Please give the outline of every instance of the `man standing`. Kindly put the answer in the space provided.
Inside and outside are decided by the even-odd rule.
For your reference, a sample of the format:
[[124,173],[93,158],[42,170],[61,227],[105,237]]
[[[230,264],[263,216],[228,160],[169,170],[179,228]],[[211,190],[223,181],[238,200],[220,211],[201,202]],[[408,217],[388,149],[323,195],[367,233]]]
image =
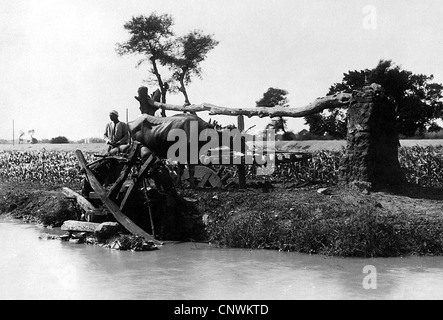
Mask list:
[[140,103],[140,107],[139,108],[142,114],[144,113],[153,116],[155,116],[157,110],[161,109],[161,116],[164,117],[166,116],[164,108],[160,108],[156,106],[154,102],[160,102],[161,94],[160,90],[158,89],[154,92],[153,93],[151,97],[148,94],[148,88],[144,86],[143,86],[138,89],[138,96],[133,97]]
[[105,142],[109,145],[108,152],[109,155],[114,155],[120,152],[125,152],[129,147],[129,136],[128,127],[126,123],[119,121],[118,116],[119,116],[118,111],[112,110],[109,115],[111,121],[107,124],[105,129],[104,138]]

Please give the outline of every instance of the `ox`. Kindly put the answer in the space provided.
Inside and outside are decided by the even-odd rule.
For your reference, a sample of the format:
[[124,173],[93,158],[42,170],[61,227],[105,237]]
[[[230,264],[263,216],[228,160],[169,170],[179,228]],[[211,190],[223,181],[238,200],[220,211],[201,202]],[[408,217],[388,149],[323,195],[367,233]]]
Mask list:
[[[189,170],[191,186],[194,186],[194,167],[197,163],[189,160],[193,156],[195,159],[195,154],[191,155],[190,136],[197,137],[198,150],[208,142],[198,140],[198,138],[204,129],[214,129],[214,126],[206,122],[194,114],[181,114],[168,117],[156,117],[144,113],[133,121],[128,123],[129,130],[134,141],[138,141],[142,144],[141,155],[144,158],[151,152],[161,159],[168,159],[168,153],[173,145],[178,142],[174,140],[168,141],[168,135],[172,130],[177,129],[184,133],[186,141],[179,141],[186,150],[186,158]],[[181,177],[185,163],[179,163],[178,183],[180,183]],[[196,161],[199,161],[198,156]]]

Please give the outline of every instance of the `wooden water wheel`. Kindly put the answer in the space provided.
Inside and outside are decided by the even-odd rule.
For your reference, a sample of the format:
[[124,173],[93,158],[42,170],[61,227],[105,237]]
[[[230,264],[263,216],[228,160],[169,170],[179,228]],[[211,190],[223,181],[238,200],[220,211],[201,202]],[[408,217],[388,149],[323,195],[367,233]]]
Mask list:
[[[219,188],[223,187],[223,183],[221,178],[215,171],[210,168],[206,166],[200,165],[195,166],[194,179],[195,183],[198,188],[208,187],[215,188]],[[189,170],[185,169],[181,177],[182,182],[189,182],[189,176],[190,178]]]
[[81,168],[85,175],[85,181],[89,184],[93,191],[94,198],[99,199],[119,223],[131,233],[143,237],[146,241],[151,241],[157,245],[162,243],[135,223],[124,213],[127,205],[132,193],[139,188],[146,186],[146,177],[149,171],[157,163],[157,159],[154,155],[150,155],[140,163],[139,154],[140,148],[140,144],[134,143],[129,152],[126,159],[122,162],[123,166],[116,180],[109,184],[101,182],[91,169],[89,164],[86,161],[83,154],[80,150],[76,150],[76,155],[79,161]]

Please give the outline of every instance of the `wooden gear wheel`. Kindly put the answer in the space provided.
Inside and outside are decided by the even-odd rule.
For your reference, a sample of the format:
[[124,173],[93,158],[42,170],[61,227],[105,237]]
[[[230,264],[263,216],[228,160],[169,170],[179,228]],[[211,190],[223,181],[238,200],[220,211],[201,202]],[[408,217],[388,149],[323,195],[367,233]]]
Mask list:
[[[213,188],[221,188],[223,185],[222,179],[218,176],[216,172],[208,167],[201,165],[195,165],[194,180],[198,188],[202,188],[206,186],[209,186]],[[181,179],[183,184],[185,182],[189,183],[189,171],[186,167],[183,172]]]

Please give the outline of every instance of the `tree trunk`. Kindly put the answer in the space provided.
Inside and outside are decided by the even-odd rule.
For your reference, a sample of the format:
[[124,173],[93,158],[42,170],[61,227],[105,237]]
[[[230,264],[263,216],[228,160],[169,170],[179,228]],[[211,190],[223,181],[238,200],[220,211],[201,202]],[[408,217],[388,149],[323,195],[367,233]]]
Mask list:
[[187,106],[191,105],[186,89],[184,85],[183,79],[180,79],[180,83],[181,85],[180,90],[183,94],[185,99],[185,105]]
[[[183,71],[180,75],[179,79],[180,85],[181,86],[179,90],[181,91],[184,96],[185,100],[185,106],[190,106],[191,104],[189,100],[189,99],[184,82],[184,79],[186,71]],[[197,113],[194,111],[189,111],[190,113],[195,115]]]
[[[168,87],[166,83],[163,83],[161,76],[158,70],[157,64],[156,63],[156,59],[155,57],[151,57],[151,60],[150,58],[153,68],[153,72],[156,77],[160,88],[161,88],[162,98],[162,103],[165,104],[166,102],[166,95]],[[166,115],[163,115],[164,111],[162,111],[162,117]]]
[[398,158],[398,150],[399,142],[395,124],[396,120],[395,108],[392,104],[385,96],[381,89],[374,90],[375,85],[363,87],[363,92],[356,94],[353,102],[348,109],[347,142],[346,150],[340,165],[340,180],[347,184],[354,185],[367,190],[399,185],[406,181],[405,175],[400,166]]

